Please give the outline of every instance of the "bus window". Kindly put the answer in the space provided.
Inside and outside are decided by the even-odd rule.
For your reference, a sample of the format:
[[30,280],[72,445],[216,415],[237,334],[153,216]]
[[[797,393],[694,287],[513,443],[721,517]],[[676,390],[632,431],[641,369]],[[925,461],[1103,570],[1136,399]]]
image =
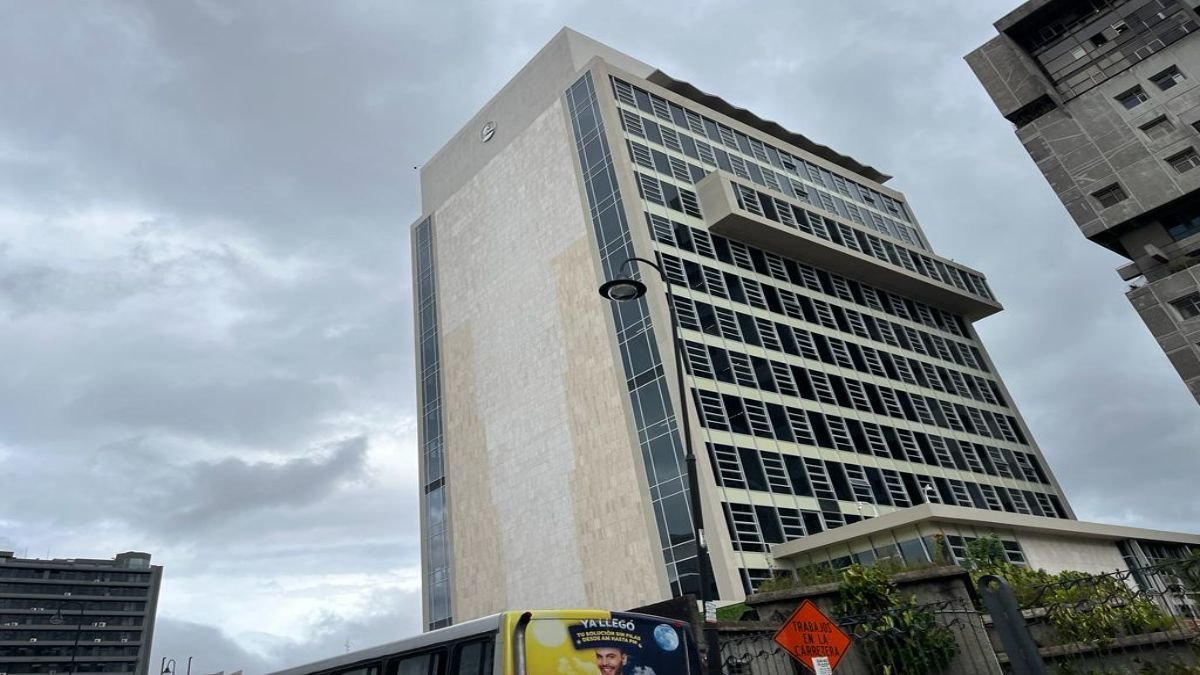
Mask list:
[[491,675],[493,666],[492,653],[493,637],[488,637],[458,644],[455,650],[455,659],[452,671],[453,675]]
[[443,674],[444,651],[429,652],[404,656],[393,660],[389,664],[387,670],[388,675],[439,675]]

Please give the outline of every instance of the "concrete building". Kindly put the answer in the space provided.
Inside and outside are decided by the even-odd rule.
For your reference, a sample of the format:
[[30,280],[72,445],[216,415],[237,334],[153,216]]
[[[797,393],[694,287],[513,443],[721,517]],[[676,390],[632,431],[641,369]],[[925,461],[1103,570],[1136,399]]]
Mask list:
[[38,673],[127,673],[133,675],[147,675],[162,567],[150,565],[151,554],[136,552],[120,553],[112,559],[27,559],[15,557],[11,551],[0,551],[0,674],[19,675]]
[[[952,505],[985,519],[1007,514],[1058,521],[1074,515],[972,325],[1002,309],[980,273],[935,253],[904,195],[886,185],[889,175],[570,30],[562,30],[421,169],[422,216],[412,226],[419,389],[425,622],[431,628],[517,606],[629,608],[697,589],[698,568],[676,415],[691,415],[715,585],[722,600],[737,600],[776,568],[768,548],[925,503]],[[672,282],[689,365],[688,392],[676,391],[666,290],[647,266],[639,269],[652,291],[638,302],[609,304],[595,290],[634,255],[659,261]]]
[[1200,170],[1200,80],[1200,43],[1196,0],[1030,0],[994,24],[999,34],[965,58],[997,106],[1086,237],[1130,260],[1117,271],[1130,285],[1127,296],[1193,394],[1200,401],[1200,266]]
[[1002,541],[1008,562],[1056,573],[1068,570],[1099,574],[1121,570],[1143,568],[1186,557],[1192,548],[1200,548],[1200,536],[1130,527],[980,510],[938,504],[924,504],[773,547],[773,554],[781,569],[793,569],[808,565],[832,564],[833,568],[842,568],[855,563],[868,565],[879,559],[898,558],[910,564],[935,561],[938,545],[935,540],[940,536],[945,543],[941,555],[946,562],[963,563],[967,545],[979,537],[994,536]]

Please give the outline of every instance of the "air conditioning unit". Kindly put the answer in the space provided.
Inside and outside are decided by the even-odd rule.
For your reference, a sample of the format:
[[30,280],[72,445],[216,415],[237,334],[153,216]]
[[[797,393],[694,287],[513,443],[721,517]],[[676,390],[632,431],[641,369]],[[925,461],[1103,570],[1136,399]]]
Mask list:
[[29,637],[29,642],[34,643],[38,642],[38,638],[36,637],[31,637],[30,639]]
[[94,638],[93,641],[94,643],[98,643],[102,642],[102,639],[100,638]]
[[129,638],[122,638],[121,637],[120,642],[124,643],[128,643],[129,642]]
[[95,625],[99,627],[106,627],[107,625],[107,623],[102,621],[100,622],[96,622],[96,624]]
[[68,597],[72,595],[72,593],[70,592],[64,592],[63,595]]

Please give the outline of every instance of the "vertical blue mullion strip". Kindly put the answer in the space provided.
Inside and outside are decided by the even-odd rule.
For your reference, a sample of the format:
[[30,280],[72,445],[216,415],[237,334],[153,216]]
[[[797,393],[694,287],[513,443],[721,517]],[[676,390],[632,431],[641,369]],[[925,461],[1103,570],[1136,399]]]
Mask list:
[[429,563],[424,573],[427,630],[451,625],[449,554],[446,517],[447,499],[444,470],[440,397],[440,365],[437,341],[438,334],[432,242],[432,216],[419,223],[416,229],[417,289],[420,381],[424,395],[421,420],[423,465],[422,492],[426,507],[422,533]]
[[[686,588],[678,577],[676,552],[691,550],[691,560],[695,560],[695,543],[689,507],[670,511],[665,507],[660,488],[680,478],[676,475],[660,483],[656,476],[655,465],[666,465],[668,460],[678,466],[684,466],[683,451],[678,440],[677,419],[666,387],[665,374],[657,349],[651,349],[649,357],[651,362],[639,371],[656,371],[658,376],[638,386],[632,377],[628,380],[630,400],[637,422],[639,443],[645,465],[648,483],[668,575],[674,594],[699,591],[695,572],[690,573],[692,588]],[[610,150],[606,138],[591,73],[586,73],[566,91],[566,96],[590,213],[598,244],[601,266],[606,278],[615,278],[623,261],[635,254],[616,179]],[[635,302],[613,303],[611,308],[622,358],[629,372],[631,361],[630,339],[642,333],[654,346],[654,335],[644,298]],[[598,215],[607,208],[615,208],[620,225],[618,235],[602,228]],[[643,397],[659,396],[663,415],[661,419],[645,420]],[[668,444],[654,442],[668,433],[674,439]],[[656,457],[656,453],[670,452],[670,456]],[[635,267],[631,272],[636,278],[641,276]],[[686,533],[672,539],[671,532]],[[654,429],[645,428],[645,423],[655,425]],[[678,500],[677,488],[671,496]],[[589,153],[588,143],[595,143]],[[685,504],[689,497],[684,491]]]

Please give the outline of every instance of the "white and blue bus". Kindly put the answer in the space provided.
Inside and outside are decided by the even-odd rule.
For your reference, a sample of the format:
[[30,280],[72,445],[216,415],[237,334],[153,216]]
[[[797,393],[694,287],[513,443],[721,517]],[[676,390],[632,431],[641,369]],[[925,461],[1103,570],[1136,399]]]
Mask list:
[[543,611],[511,611],[466,622],[413,637],[275,672],[269,675],[597,675],[701,675],[696,647],[688,623],[648,615],[597,610],[547,610]]

